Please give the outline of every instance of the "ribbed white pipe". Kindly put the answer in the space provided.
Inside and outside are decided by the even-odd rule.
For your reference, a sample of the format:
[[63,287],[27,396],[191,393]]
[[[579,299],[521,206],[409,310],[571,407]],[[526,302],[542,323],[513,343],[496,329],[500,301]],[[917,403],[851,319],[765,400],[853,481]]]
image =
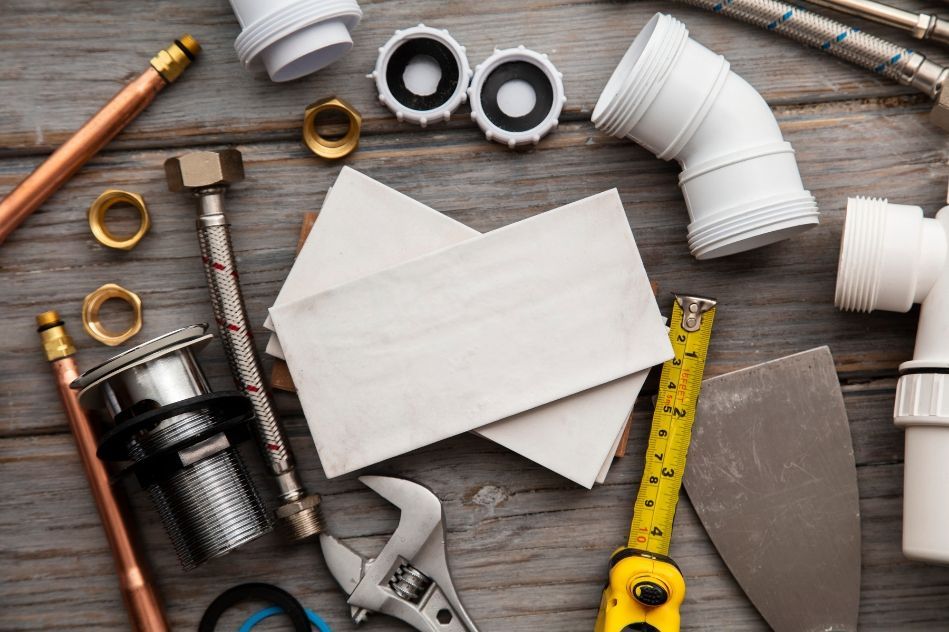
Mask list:
[[592,119],[597,128],[615,136],[634,140],[665,160],[677,159],[683,169],[679,180],[690,215],[689,242],[693,255],[700,259],[719,257],[774,243],[815,226],[819,221],[816,201],[803,187],[791,145],[784,141],[770,108],[754,89],[730,69],[727,61],[689,38],[685,25],[669,15],[656,14],[638,35],[618,65],[594,108]]
[[265,68],[271,79],[276,82],[289,81],[312,73],[332,63],[350,50],[353,45],[350,32],[363,16],[356,0],[229,0],[243,30],[235,41],[235,48],[242,63],[249,69]]
[[877,309],[906,312],[916,303],[922,304],[913,359],[899,366],[903,373],[897,384],[894,419],[897,426],[905,428],[903,547],[905,555],[913,559],[949,564],[949,398],[949,257],[949,207],[942,209],[934,219],[924,218],[921,207],[890,204],[885,199],[851,198],[848,203],[839,261],[835,302],[840,309],[868,312]]

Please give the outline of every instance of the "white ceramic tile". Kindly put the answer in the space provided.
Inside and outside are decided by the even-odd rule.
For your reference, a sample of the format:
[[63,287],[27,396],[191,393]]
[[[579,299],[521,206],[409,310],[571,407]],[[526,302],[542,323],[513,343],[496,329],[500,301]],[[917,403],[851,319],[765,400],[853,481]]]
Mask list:
[[[451,239],[465,243],[302,300],[275,305],[272,314],[327,474],[338,475],[452,435],[549,403],[636,372],[666,359],[672,354],[618,197],[614,190],[466,241],[470,230],[445,229]],[[621,414],[610,413],[608,433],[597,417],[578,424],[598,438],[599,457],[585,462],[593,474],[570,477],[590,486],[602,467],[639,387],[627,385]],[[509,420],[499,426],[500,436],[513,436],[519,453],[532,453],[530,445],[542,444],[554,433],[510,431]],[[314,228],[314,237],[323,233],[331,214],[324,214]],[[580,461],[575,445],[571,443],[568,461]],[[331,196],[340,194],[338,182]]]

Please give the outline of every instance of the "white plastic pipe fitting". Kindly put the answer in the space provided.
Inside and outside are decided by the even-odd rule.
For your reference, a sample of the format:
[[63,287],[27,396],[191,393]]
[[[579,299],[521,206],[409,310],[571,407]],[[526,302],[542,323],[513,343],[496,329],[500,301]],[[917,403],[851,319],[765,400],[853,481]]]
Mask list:
[[913,360],[900,365],[901,376],[897,384],[894,417],[895,425],[905,428],[903,529],[903,552],[910,559],[949,564],[949,255],[949,206],[942,208],[933,219],[924,218],[921,207],[890,204],[885,199],[851,198],[848,203],[838,268],[835,303],[840,309],[867,312],[877,309],[906,312],[917,302],[921,307]]
[[307,75],[331,64],[351,49],[353,45],[350,32],[360,21],[362,13],[356,0],[229,0],[243,30],[235,41],[235,48],[243,65],[252,71],[264,67],[271,79],[276,82],[289,81]]
[[815,199],[803,186],[791,145],[784,140],[770,107],[754,89],[731,70],[728,61],[691,39],[685,25],[671,16],[657,13],[636,37],[607,84],[594,109],[592,120],[596,127],[616,137],[632,139],[665,160],[675,159],[683,166],[679,179],[690,217],[688,236],[690,250],[697,259],[708,259],[746,251],[782,240],[818,225],[819,215]]

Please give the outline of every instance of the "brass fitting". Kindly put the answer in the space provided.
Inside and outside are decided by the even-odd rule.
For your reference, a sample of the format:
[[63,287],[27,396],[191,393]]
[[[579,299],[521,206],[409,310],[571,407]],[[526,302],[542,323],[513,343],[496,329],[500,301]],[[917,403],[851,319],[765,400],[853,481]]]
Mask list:
[[173,83],[191,63],[201,50],[199,43],[190,34],[184,34],[170,45],[156,54],[150,61],[150,65],[158,72],[167,83]]
[[[344,100],[337,97],[328,97],[315,102],[306,108],[303,124],[303,140],[305,145],[315,154],[323,158],[334,160],[345,157],[358,147],[362,120],[360,113],[351,105]],[[335,111],[342,112],[348,120],[348,129],[341,139],[328,139],[321,136],[316,129],[316,118],[324,111]]]
[[[116,346],[123,343],[140,331],[143,323],[141,299],[138,295],[116,284],[111,283],[103,285],[88,295],[83,302],[82,317],[84,329],[90,337],[108,346]],[[125,331],[118,333],[111,332],[102,325],[99,314],[102,305],[109,299],[119,299],[124,301],[133,308],[133,322]]]
[[230,149],[221,151],[201,151],[189,153],[168,159],[164,164],[169,190],[174,191],[182,191],[188,189],[203,189],[213,187],[224,187],[244,179],[244,172],[241,154],[238,150]]
[[[96,240],[101,244],[107,247],[122,250],[130,250],[135,247],[150,228],[150,220],[145,201],[141,195],[126,191],[115,189],[109,189],[102,193],[89,208],[88,217],[90,228]],[[135,233],[127,237],[118,237],[108,229],[105,221],[108,210],[119,203],[127,203],[136,209],[139,214],[140,220],[139,227]]]
[[280,526],[291,540],[301,540],[321,533],[325,530],[325,526],[320,508],[321,500],[319,495],[314,494],[305,496],[297,500],[283,504],[275,510],[275,515]]
[[56,311],[50,310],[36,316],[36,321],[44,352],[47,361],[51,362],[74,355],[76,351],[73,341],[65,329],[64,325]]

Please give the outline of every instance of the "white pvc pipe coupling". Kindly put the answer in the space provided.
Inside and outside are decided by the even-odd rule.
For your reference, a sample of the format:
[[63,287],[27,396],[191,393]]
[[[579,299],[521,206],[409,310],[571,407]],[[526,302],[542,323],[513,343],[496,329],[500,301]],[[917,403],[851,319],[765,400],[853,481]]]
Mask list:
[[685,25],[671,16],[657,13],[636,37],[607,84],[594,109],[592,120],[596,127],[616,137],[632,139],[664,160],[676,159],[683,167],[679,179],[690,217],[688,239],[691,252],[697,259],[709,259],[746,251],[782,240],[818,225],[819,215],[815,199],[803,186],[791,145],[784,140],[771,110],[756,90],[730,70],[728,61],[691,39]]
[[350,32],[360,21],[362,13],[356,0],[229,0],[243,30],[235,41],[235,48],[242,63],[249,70],[265,69],[274,82],[290,81],[312,73],[333,63],[351,49],[353,44]]
[[851,198],[848,203],[838,268],[835,303],[840,309],[867,312],[878,309],[905,313],[917,302],[921,307],[913,360],[900,364],[901,376],[897,384],[894,417],[896,425],[905,429],[903,525],[903,552],[910,559],[949,564],[949,255],[949,207],[942,208],[933,219],[924,218],[921,207],[890,204],[884,199]]

